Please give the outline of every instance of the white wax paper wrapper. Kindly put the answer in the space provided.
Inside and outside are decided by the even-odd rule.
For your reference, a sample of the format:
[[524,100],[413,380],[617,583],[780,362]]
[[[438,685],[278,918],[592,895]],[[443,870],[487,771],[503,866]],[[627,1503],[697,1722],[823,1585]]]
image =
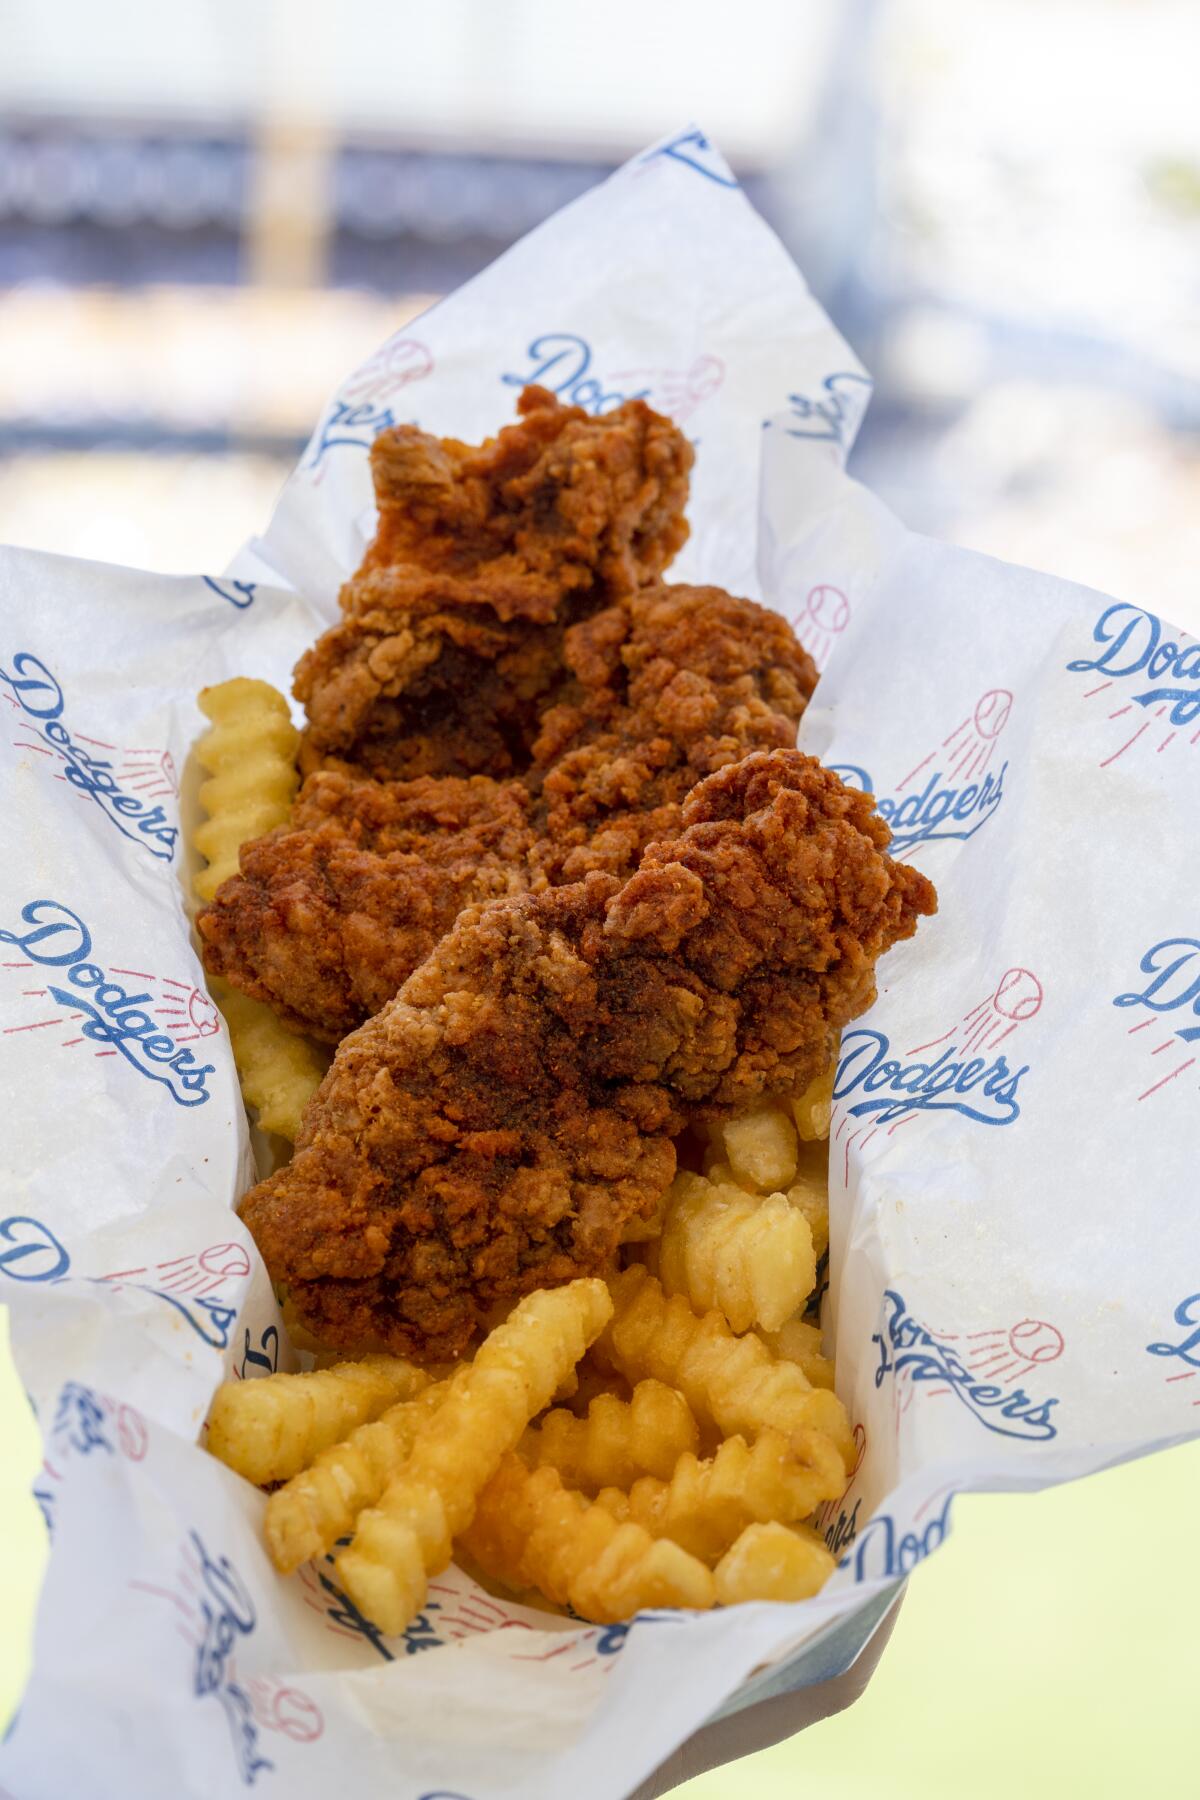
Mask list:
[[[1200,1059],[1200,921],[1192,834],[1200,740],[1200,647],[1139,608],[912,536],[843,473],[844,456],[868,396],[867,380],[704,136],[692,129],[641,156],[381,349],[346,382],[322,419],[267,531],[221,579],[172,579],[14,551],[0,561],[0,765],[7,850],[0,876],[0,1058],[5,1104],[0,1286],[46,1445],[37,1491],[54,1537],[28,1694],[0,1757],[0,1781],[20,1800],[259,1792],[315,1800],[335,1788],[407,1800],[621,1796],[722,1705],[840,1672],[868,1635],[899,1580],[943,1540],[956,1490],[1040,1487],[1181,1440],[1200,1425],[1200,1274],[1190,1220]],[[252,1176],[247,1132],[224,1029],[206,994],[187,918],[188,755],[201,726],[196,689],[239,672],[286,684],[293,661],[323,626],[372,529],[366,449],[377,431],[400,419],[470,439],[494,431],[532,378],[596,411],[638,392],[682,422],[697,446],[689,544],[672,573],[762,597],[791,617],[825,673],[801,741],[877,797],[900,852],[935,878],[942,910],[883,963],[878,1003],[844,1039],[831,1138],[833,1249],[827,1321],[861,1453],[847,1497],[820,1519],[842,1562],[817,1600],[593,1628],[490,1598],[454,1569],[432,1582],[427,1608],[401,1639],[381,1639],[337,1590],[328,1561],[277,1579],[259,1541],[263,1497],[197,1447],[215,1383],[269,1371],[287,1354],[265,1270],[232,1208]]]

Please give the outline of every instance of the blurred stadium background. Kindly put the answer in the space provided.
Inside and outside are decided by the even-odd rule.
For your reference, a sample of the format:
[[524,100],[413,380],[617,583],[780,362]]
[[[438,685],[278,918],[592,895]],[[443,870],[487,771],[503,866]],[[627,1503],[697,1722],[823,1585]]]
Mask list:
[[[339,0],[106,0],[6,0],[0,61],[0,540],[166,571],[217,570],[258,526],[333,383],[390,332],[651,139],[693,117],[715,137],[876,379],[878,389],[851,466],[914,527],[1124,595],[1200,632],[1200,11],[1192,0],[819,0],[609,0],[602,10],[538,0]],[[858,1708],[795,1741],[694,1783],[692,1800],[783,1796],[811,1781],[831,1800],[988,1800],[995,1794],[1122,1796],[1147,1784],[1196,1791],[1193,1618],[1200,1615],[1200,1557],[1187,1548],[1185,1520],[1200,1493],[1200,1454],[1192,1447],[1038,1499],[964,1500],[953,1541],[916,1578],[880,1673]],[[37,1520],[25,1493],[36,1450],[9,1370],[0,1397],[0,1723],[19,1694],[40,1554]]]

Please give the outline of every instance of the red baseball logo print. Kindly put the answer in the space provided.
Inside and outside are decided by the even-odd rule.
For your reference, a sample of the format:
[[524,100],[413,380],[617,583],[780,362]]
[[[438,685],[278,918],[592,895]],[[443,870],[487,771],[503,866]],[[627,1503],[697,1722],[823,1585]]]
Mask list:
[[243,1279],[249,1275],[251,1267],[250,1257],[242,1244],[230,1241],[211,1245],[197,1253],[189,1253],[149,1265],[136,1266],[107,1274],[100,1280],[118,1286],[124,1283],[147,1285],[170,1294],[208,1297],[230,1282]]
[[794,631],[802,644],[812,657],[819,671],[823,672],[837,640],[845,630],[851,618],[850,602],[844,592],[833,584],[821,583],[810,589],[803,604],[791,621]]
[[146,1424],[141,1414],[126,1404],[119,1402],[116,1406],[116,1428],[118,1444],[123,1454],[131,1461],[140,1462],[145,1457],[149,1442]]
[[243,1684],[249,1697],[255,1721],[265,1729],[279,1732],[298,1744],[312,1743],[322,1735],[324,1728],[323,1716],[315,1701],[300,1689],[268,1677],[250,1677]]
[[251,1260],[243,1244],[227,1242],[148,1265],[136,1266],[111,1272],[99,1278],[99,1283],[119,1292],[124,1288],[148,1293],[165,1303],[211,1348],[227,1350],[231,1331],[237,1319],[238,1305],[224,1290],[250,1276]]
[[958,1025],[934,1040],[913,1047],[907,1054],[916,1055],[954,1040],[965,1053],[992,1049],[1009,1037],[1024,1023],[1036,1016],[1044,1002],[1044,990],[1040,981],[1032,972],[1022,967],[1012,967],[1003,974],[995,990],[965,1013]]
[[[148,995],[132,995],[126,1004],[144,1006],[146,998],[155,1003],[148,1010],[163,1022],[161,1029],[170,1034],[176,1044],[186,1044],[214,1037],[220,1030],[220,1013],[209,996],[192,982],[180,978],[162,977],[148,971],[110,965],[110,972],[150,990]],[[119,1053],[110,1046],[93,1047],[98,1041],[81,1033],[77,1028],[84,1015],[81,1011],[65,1015],[61,1010],[44,1015],[42,1004],[49,998],[48,985],[10,990],[8,996],[14,1022],[0,1026],[0,1036],[57,1028],[58,1047],[76,1049],[82,1046],[98,1057],[112,1057]],[[22,972],[34,971],[34,980],[42,973],[31,960],[12,959],[0,961],[0,973],[11,972],[14,983]],[[23,1016],[29,1013],[43,1015],[31,1018]]]
[[[59,1396],[52,1433],[54,1443],[61,1449],[73,1449],[89,1455],[94,1449],[117,1450],[129,1460],[139,1462],[145,1457],[150,1439],[145,1419],[138,1410],[106,1393],[72,1381],[65,1384]],[[55,1482],[62,1479],[61,1473],[47,1460],[42,1464],[46,1472]]]
[[398,335],[388,341],[349,377],[341,391],[342,398],[355,405],[365,403],[383,404],[390,400],[405,387],[430,375],[434,367],[434,358],[427,346],[415,338]]
[[722,386],[725,375],[725,364],[716,355],[701,354],[685,370],[654,368],[640,368],[612,372],[611,380],[646,392],[650,403],[670,416],[676,424],[681,424]]
[[[108,740],[100,740],[88,734],[75,731],[72,742],[88,746],[89,750],[104,753],[103,758],[94,758],[101,766],[111,770],[112,776],[121,788],[130,790],[145,800],[178,799],[179,783],[175,762],[169,751],[158,747],[123,748]],[[20,719],[16,721],[17,735],[10,740],[17,749],[66,763],[70,760],[64,752],[49,745],[30,720]],[[12,709],[19,710],[17,703],[9,694],[0,695]],[[68,777],[60,772],[55,778],[67,784]],[[85,799],[87,792],[77,787]]]
[[[846,781],[877,796],[877,810],[892,831],[891,854],[908,856],[927,842],[942,840],[967,841],[984,827],[1003,801],[1007,760],[992,767],[1015,702],[1011,690],[996,687],[982,693],[966,715],[890,789],[876,784],[868,770],[851,764],[834,766]],[[824,616],[829,624],[836,623],[839,613],[826,601]]]
[[[993,689],[985,692],[972,710],[941,742],[939,748],[946,766],[947,778],[969,782],[982,775],[987,768],[1011,713],[1014,695],[1006,689]],[[939,758],[939,750],[930,753],[896,786],[899,793],[930,763]]]
[[[92,761],[98,768],[110,771],[112,779],[120,789],[129,791],[143,801],[176,800],[179,794],[179,781],[174,759],[168,750],[157,747],[122,748],[114,743],[80,732],[73,732],[72,744],[87,746]],[[20,752],[38,755],[72,767],[75,761],[62,749],[48,743],[30,720],[18,718],[12,743]],[[85,799],[91,798],[88,788],[59,770],[53,778],[72,787]],[[6,694],[0,696],[15,710],[17,702]]]
[[1057,1327],[1044,1320],[1025,1318],[1010,1327],[989,1328],[963,1334],[940,1331],[933,1334],[941,1341],[955,1344],[961,1361],[982,1378],[1005,1386],[1026,1377],[1037,1367],[1057,1361],[1065,1350],[1065,1340]]
[[[1063,1355],[1064,1339],[1058,1329],[1047,1321],[1025,1318],[1008,1327],[984,1328],[965,1333],[935,1329],[909,1311],[902,1296],[890,1288],[884,1292],[884,1317],[872,1341],[878,1348],[880,1361],[874,1377],[877,1390],[890,1375],[895,1426],[912,1405],[918,1390],[930,1398],[953,1397],[971,1413],[979,1424],[994,1434],[1045,1442],[1058,1435],[1052,1415],[1059,1398],[1036,1399],[1043,1369]],[[1032,1398],[1023,1384],[1032,1374],[1038,1377]]]

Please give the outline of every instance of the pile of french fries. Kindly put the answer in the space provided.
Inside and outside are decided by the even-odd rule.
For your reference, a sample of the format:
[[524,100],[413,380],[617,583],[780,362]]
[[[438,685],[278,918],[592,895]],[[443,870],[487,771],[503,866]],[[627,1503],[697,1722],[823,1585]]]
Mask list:
[[[827,1161],[832,1069],[789,1105],[773,1102],[711,1128],[701,1170],[680,1171],[655,1218],[636,1222],[611,1273],[526,1295],[466,1360],[446,1372],[384,1355],[222,1385],[212,1403],[206,1444],[214,1457],[270,1492],[263,1521],[268,1552],[283,1575],[336,1549],[336,1576],[360,1613],[385,1634],[400,1634],[423,1608],[428,1581],[457,1557],[490,1583],[606,1624],[651,1607],[705,1608],[750,1600],[800,1600],[818,1592],[835,1563],[810,1518],[844,1492],[855,1449],[813,1312],[828,1242]],[[195,884],[203,899],[236,867],[239,844],[287,820],[297,784],[295,734],[284,697],[263,683],[239,679],[205,691],[199,703],[212,724],[197,748],[207,820],[194,839],[209,863]],[[227,1018],[244,1097],[264,1129],[293,1139],[325,1060],[259,1004],[222,985],[216,997]]]
[[810,1516],[843,1493],[854,1454],[850,1431],[814,1321],[805,1317],[828,1234],[824,1174],[830,1083],[826,1076],[789,1109],[770,1105],[713,1130],[705,1173],[680,1173],[669,1191],[654,1235],[627,1246],[625,1269],[529,1295],[448,1375],[383,1355],[337,1363],[312,1373],[228,1383],[215,1395],[207,1447],[237,1473],[272,1490],[263,1516],[267,1549],[282,1574],[336,1549],[336,1577],[361,1614],[388,1635],[402,1632],[423,1608],[427,1584],[456,1556],[518,1597],[535,1595],[597,1623],[621,1621],[648,1607],[703,1608],[745,1600],[798,1600],[816,1593],[835,1565]]

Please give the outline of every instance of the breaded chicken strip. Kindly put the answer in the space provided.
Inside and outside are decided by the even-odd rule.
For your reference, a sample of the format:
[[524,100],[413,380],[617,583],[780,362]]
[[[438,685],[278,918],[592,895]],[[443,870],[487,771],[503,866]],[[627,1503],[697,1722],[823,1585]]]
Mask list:
[[683,800],[701,778],[756,751],[794,746],[800,720],[817,681],[817,669],[782,616],[714,587],[655,584],[567,631],[563,657],[575,680],[561,703],[546,712],[534,750],[534,779],[541,775],[535,866],[555,883],[577,879],[592,868],[623,876],[633,872],[642,849],[656,838],[678,831]]
[[520,421],[479,447],[435,438],[413,426],[397,427],[378,436],[370,454],[380,520],[373,544],[339,599],[345,617],[300,660],[294,690],[309,714],[302,768],[337,759],[364,773],[399,778],[430,774],[505,776],[526,767],[539,714],[560,679],[563,628],[658,576],[688,536],[683,514],[693,452],[672,422],[635,399],[600,417],[561,404],[544,389],[530,387],[519,398]]
[[647,842],[678,830],[683,799],[701,777],[755,750],[794,745],[797,725],[815,681],[815,668],[782,617],[717,589],[652,586],[566,632],[563,677],[572,698],[545,716],[527,782],[447,777],[383,784],[327,771],[308,778],[296,806],[292,825],[242,849],[242,873],[226,882],[199,921],[208,967],[315,1037],[335,1043],[392,997],[465,904],[550,881],[557,886],[596,868],[623,877],[632,873]]
[[303,1320],[323,1344],[350,1350],[372,1343],[434,1359],[460,1353],[495,1302],[608,1267],[626,1221],[651,1212],[675,1172],[673,1138],[691,1122],[726,1115],[762,1094],[794,1095],[828,1063],[836,1033],[873,1000],[875,961],[937,903],[928,879],[885,855],[889,834],[870,801],[799,751],[755,754],[705,779],[684,803],[679,833],[650,847],[629,880],[594,871],[579,883],[469,908],[388,1006],[343,1042],[305,1117],[293,1162],[250,1192],[242,1211],[275,1279],[285,1283]]
[[324,770],[307,778],[296,801],[291,824],[242,847],[239,874],[226,880],[197,920],[208,970],[272,1006],[285,1022],[323,1041],[335,1043],[386,1003],[469,903],[523,891],[528,884],[526,856],[533,839],[528,791],[520,783],[445,777],[382,784]]

